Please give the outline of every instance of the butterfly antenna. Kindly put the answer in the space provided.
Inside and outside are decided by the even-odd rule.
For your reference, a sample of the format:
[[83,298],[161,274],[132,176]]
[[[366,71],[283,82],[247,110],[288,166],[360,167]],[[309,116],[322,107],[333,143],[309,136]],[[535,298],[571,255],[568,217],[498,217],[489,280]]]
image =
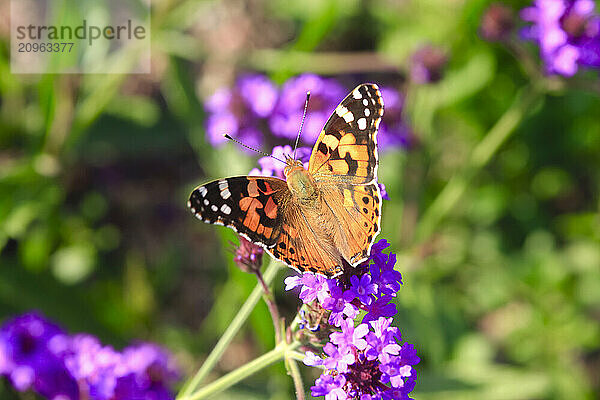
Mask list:
[[305,104],[302,118],[300,128],[295,142],[294,149],[293,158],[295,161],[296,157],[296,152],[299,140],[301,134],[305,119],[307,111],[310,95],[310,91],[307,91]]
[[287,164],[286,162],[272,155],[262,151],[249,146],[245,144],[240,141],[233,138],[229,135],[227,134],[222,135],[227,139],[232,141],[248,149],[256,152],[279,161],[285,164]]

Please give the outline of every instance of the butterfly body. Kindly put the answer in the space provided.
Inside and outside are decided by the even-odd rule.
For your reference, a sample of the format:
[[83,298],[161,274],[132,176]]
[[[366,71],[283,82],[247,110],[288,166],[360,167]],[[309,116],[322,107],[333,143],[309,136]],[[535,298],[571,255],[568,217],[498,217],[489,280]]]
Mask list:
[[241,235],[266,249],[271,255],[297,270],[318,273],[330,277],[341,274],[346,263],[355,266],[368,258],[373,241],[380,230],[381,198],[377,181],[377,155],[376,136],[384,105],[379,90],[375,84],[362,84],[352,91],[335,110],[322,131],[313,149],[307,170],[298,159],[288,158],[284,169],[285,181],[274,177],[242,176],[226,178],[201,185],[192,192],[188,204],[194,214],[205,222],[229,226]]
[[301,162],[297,160],[289,159],[284,171],[288,187],[292,195],[295,200],[308,206],[313,205],[318,199],[318,188],[314,178],[303,166]]

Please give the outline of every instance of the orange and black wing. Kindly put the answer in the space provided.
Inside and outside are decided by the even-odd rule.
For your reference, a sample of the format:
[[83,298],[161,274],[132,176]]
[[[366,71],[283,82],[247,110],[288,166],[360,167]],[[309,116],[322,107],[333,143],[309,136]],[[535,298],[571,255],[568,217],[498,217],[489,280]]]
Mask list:
[[209,182],[194,189],[189,198],[188,205],[197,218],[207,223],[224,225],[232,228],[237,232],[253,242],[267,248],[272,246],[277,242],[282,224],[282,206],[291,195],[285,181],[276,178],[266,177],[237,176]]
[[309,171],[314,177],[321,192],[323,201],[338,222],[338,228],[334,235],[336,248],[351,265],[356,265],[368,258],[373,242],[380,231],[381,197],[377,182],[378,153],[377,148],[377,132],[383,113],[383,100],[376,84],[362,84],[357,87],[341,102],[327,122],[314,147],[309,164]]
[[328,276],[334,276],[341,271],[341,260],[339,252],[334,249],[321,231],[315,231],[308,224],[300,206],[294,202],[286,182],[276,178],[264,177],[239,176],[209,182],[194,189],[189,198],[188,205],[197,218],[208,223],[228,226],[254,243],[263,247],[273,256],[296,270],[318,273]]
[[[286,207],[283,217],[280,234],[275,245],[267,250],[276,258],[280,259],[293,268],[302,272],[309,272],[321,274],[331,278],[340,274],[343,270],[343,263],[341,254],[332,242],[330,237],[322,225],[314,224],[314,216],[308,215],[301,205],[291,201]],[[308,223],[309,218],[313,223]]]
[[383,112],[383,100],[376,84],[362,84],[355,88],[340,104],[335,110],[325,125],[313,149],[309,163],[309,171],[317,181],[340,181],[355,184],[365,184],[375,182],[377,178],[378,155],[377,150],[377,133]]

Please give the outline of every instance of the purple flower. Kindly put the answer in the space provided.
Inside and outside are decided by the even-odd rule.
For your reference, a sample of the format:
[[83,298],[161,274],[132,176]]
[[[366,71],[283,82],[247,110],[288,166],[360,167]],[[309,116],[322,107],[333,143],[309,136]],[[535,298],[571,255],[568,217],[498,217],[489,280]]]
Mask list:
[[69,346],[64,352],[65,365],[72,376],[80,383],[84,383],[87,388],[91,398],[101,400],[112,399],[118,378],[124,371],[122,364],[121,354],[117,352],[110,346],[103,346],[98,339],[90,335],[84,334],[72,336]]
[[372,321],[380,318],[381,317],[393,317],[397,312],[395,304],[391,303],[392,297],[391,295],[384,295],[378,299],[368,307],[368,313],[364,317],[362,321],[364,323]]
[[592,67],[596,68],[600,67],[600,17],[596,14],[594,0],[535,0],[533,6],[521,10],[521,18],[534,24],[522,30],[522,36],[527,39],[536,41],[540,48],[540,53],[545,65],[547,73],[571,76],[577,72],[580,66]]
[[172,383],[178,378],[178,374],[173,363],[171,356],[162,349],[154,344],[148,343],[142,343],[124,349],[123,354],[123,358],[124,370],[128,372],[126,376],[118,380],[116,391],[120,395],[122,399],[134,398],[133,393],[144,393],[146,398],[159,400],[172,398],[167,388]]
[[302,276],[293,275],[285,278],[284,281],[285,286],[285,290],[288,291],[294,289],[299,286],[302,285]]
[[352,346],[359,350],[363,350],[367,346],[367,342],[364,338],[370,330],[367,324],[361,324],[356,327],[351,319],[347,319],[342,322],[341,326],[342,332],[333,332],[330,336],[331,342],[339,347],[348,347]]
[[210,114],[207,119],[207,139],[211,145],[223,144],[226,140],[222,135],[226,133],[252,147],[258,147],[262,142],[263,131],[266,126],[266,119],[272,112],[278,97],[277,90],[273,83],[262,75],[247,75],[240,78],[233,89],[220,88],[205,103],[205,109]]
[[301,139],[306,143],[314,143],[330,115],[347,93],[346,89],[334,79],[323,78],[313,74],[304,74],[287,81],[283,86],[279,100],[270,119],[270,126],[273,133],[277,136],[295,140],[300,125],[307,91],[310,91],[311,95],[307,112],[303,133]]
[[52,352],[49,344],[54,337],[64,334],[59,327],[33,311],[15,318],[4,323],[0,330],[0,373],[7,376],[15,388],[20,391],[25,391],[31,389],[48,398],[62,396],[67,399],[79,399],[79,392],[76,382],[66,371],[63,360]]
[[328,357],[323,361],[323,365],[328,369],[334,369],[340,372],[348,372],[348,366],[354,364],[355,360],[355,357],[352,351],[352,348],[347,346],[337,347],[331,343],[327,343],[323,348],[324,352]]
[[7,376],[18,391],[31,389],[48,399],[71,399],[88,398],[92,400],[114,400],[137,399],[169,400],[174,399],[167,388],[177,376],[171,357],[156,345],[146,343],[130,347],[121,352],[115,351],[112,347],[102,345],[98,339],[88,334],[68,335],[55,325],[34,313],[29,313],[7,322],[0,328],[0,373]]
[[307,351],[305,356],[303,360],[303,363],[308,366],[319,366],[323,365],[323,359],[312,352],[311,351]]
[[392,332],[396,339],[400,339],[398,328],[392,326],[391,328],[392,318],[384,318],[382,317],[375,321],[371,321],[370,324],[372,326],[374,333],[378,336],[382,336],[388,332]]
[[273,110],[277,101],[278,95],[277,89],[269,79],[261,75],[249,75],[239,79],[238,84],[239,92],[245,102],[256,115],[260,117],[265,118],[269,116]]
[[382,363],[388,362],[393,355],[398,355],[401,348],[394,339],[394,335],[390,332],[386,332],[380,335],[370,332],[366,340],[369,346],[369,350],[365,353],[368,360],[378,359]]
[[362,304],[369,305],[373,300],[372,294],[373,295],[377,293],[377,285],[373,283],[369,274],[365,274],[360,277],[356,276],[352,276],[350,280],[351,284],[351,287],[349,291],[352,295],[352,299],[358,297]]
[[328,279],[320,275],[309,273],[305,273],[301,276],[291,276],[285,279],[284,281],[286,285],[286,290],[290,290],[296,287],[301,286],[299,297],[305,304],[311,303],[317,298],[321,304],[330,297],[329,292]]
[[389,256],[382,253],[382,250],[390,245],[383,239],[373,245],[371,257],[374,261],[374,262],[369,268],[373,282],[378,285],[379,292],[393,296],[395,296],[402,284],[402,274],[394,269],[396,261],[396,255],[392,253]]
[[380,187],[380,192],[382,199],[386,200],[390,200],[390,198],[386,190],[386,186],[382,183],[378,183],[379,189]]
[[326,299],[322,304],[322,307],[331,311],[329,319],[329,323],[335,326],[341,326],[344,316],[354,319],[358,313],[358,309],[352,304],[348,302],[344,295],[343,289],[336,285],[330,285],[329,289],[330,291],[330,297]]
[[414,141],[414,136],[411,130],[404,122],[402,117],[404,102],[404,96],[398,91],[389,87],[382,87],[381,91],[385,107],[385,111],[378,131],[377,140],[379,149],[383,151],[389,148],[396,147],[406,148],[411,146]]
[[[326,369],[313,387],[313,396],[341,396],[341,389],[348,398],[356,399],[409,398],[408,394],[413,390],[416,373],[413,366],[420,362],[412,345],[408,344],[401,345],[397,343],[399,336],[397,328],[389,326],[393,320],[381,318],[369,325],[361,324],[355,328],[350,320],[346,320],[342,325],[342,332],[335,332],[330,335],[331,342],[326,343],[324,347],[325,358],[321,359],[312,353],[307,354],[305,361],[307,365],[321,366]],[[343,376],[344,380],[334,382],[331,377]],[[366,342],[363,337],[367,338]]]
[[343,388],[345,384],[345,379],[343,375],[334,376],[327,374],[323,374],[315,381],[315,386],[311,387],[311,393],[313,397],[325,396],[326,400],[343,400],[347,399],[346,393]]
[[404,386],[401,388],[392,388],[383,392],[381,396],[382,400],[412,400],[408,395],[414,388],[416,383],[414,379],[410,378],[405,380]]
[[380,368],[383,373],[382,377],[382,381],[391,383],[392,387],[399,388],[404,385],[404,378],[411,376],[412,372],[412,367],[409,365],[403,365],[399,359],[395,359],[389,363],[380,365]]

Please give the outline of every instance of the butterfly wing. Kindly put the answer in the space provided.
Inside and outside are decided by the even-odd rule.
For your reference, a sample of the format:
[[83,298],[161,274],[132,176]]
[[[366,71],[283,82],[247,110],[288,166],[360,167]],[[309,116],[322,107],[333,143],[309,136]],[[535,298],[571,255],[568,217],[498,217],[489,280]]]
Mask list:
[[378,87],[374,84],[362,84],[353,90],[340,104],[335,110],[325,125],[312,151],[308,171],[318,180],[333,180],[359,184],[370,183],[376,181],[378,160],[376,135],[383,113],[383,101]]
[[197,218],[208,223],[224,225],[230,227],[251,241],[265,247],[273,246],[276,242],[280,232],[282,221],[282,213],[280,208],[291,195],[285,181],[276,178],[262,177],[238,176],[209,182],[194,189],[189,198],[188,205]]
[[377,133],[383,112],[383,100],[376,84],[362,84],[357,87],[341,102],[327,122],[313,149],[309,165],[309,172],[313,175],[322,194],[323,201],[333,214],[339,226],[334,235],[336,246],[346,260],[352,265],[357,265],[368,257],[372,245],[380,229],[381,197],[377,181],[378,154],[377,149]]
[[332,242],[331,238],[322,226],[314,223],[314,214],[309,211],[303,209],[302,205],[295,203],[292,199],[286,208],[281,229],[281,233],[272,249],[268,249],[273,256],[281,260],[298,271],[318,273],[330,277],[338,276],[343,270],[343,261],[339,251]]
[[285,181],[270,177],[239,176],[209,182],[194,189],[189,198],[188,205],[197,218],[208,223],[224,225],[230,227],[249,240],[261,246],[274,257],[282,261],[291,267],[300,271],[308,271],[332,276],[340,272],[342,260],[338,251],[329,242],[323,232],[315,231],[308,225],[300,205],[295,202]]
[[378,184],[374,183],[353,185],[348,183],[340,183],[334,184],[326,182],[318,183],[322,196],[322,201],[331,212],[337,223],[335,232],[333,236],[336,247],[341,254],[351,265],[356,266],[368,258],[372,244],[380,231],[381,207],[381,198]]

